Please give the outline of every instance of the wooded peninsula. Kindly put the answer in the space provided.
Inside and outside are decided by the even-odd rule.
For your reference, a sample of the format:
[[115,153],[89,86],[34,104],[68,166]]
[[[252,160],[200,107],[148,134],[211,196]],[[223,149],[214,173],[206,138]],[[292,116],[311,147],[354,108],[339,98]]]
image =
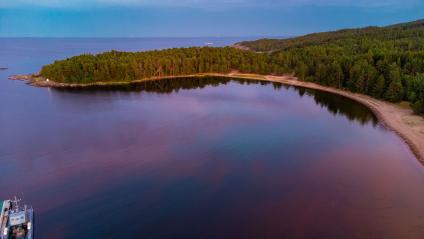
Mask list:
[[251,73],[263,75],[293,75],[302,80],[366,95],[392,102],[409,101],[414,111],[419,114],[424,113],[424,20],[382,27],[371,27],[356,29],[348,29],[331,32],[317,33],[289,39],[263,39],[255,41],[238,43],[233,47],[225,47],[221,48],[207,47],[180,48],[142,52],[123,52],[113,51],[95,55],[85,54],[58,61],[43,67],[39,74],[41,78],[60,83],[72,83],[89,84],[95,82],[131,82],[136,80],[174,76],[192,75],[199,73],[220,73],[225,74],[236,71],[242,73]]

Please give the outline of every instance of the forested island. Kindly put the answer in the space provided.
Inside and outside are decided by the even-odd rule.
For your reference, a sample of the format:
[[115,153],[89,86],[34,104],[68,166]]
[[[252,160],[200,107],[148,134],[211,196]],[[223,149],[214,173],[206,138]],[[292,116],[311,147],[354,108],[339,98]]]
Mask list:
[[255,41],[238,43],[235,47],[214,48],[210,47],[203,47],[181,48],[141,52],[123,52],[113,51],[95,55],[87,54],[73,57],[44,66],[40,72],[39,76],[54,82],[67,83],[79,83],[86,84],[96,82],[131,82],[136,80],[172,76],[192,75],[198,73],[221,73],[225,74],[233,71],[266,75],[293,75],[303,80],[367,95],[392,102],[409,101],[415,113],[424,113],[424,20],[384,27],[371,27],[356,29],[348,29],[331,32],[319,33],[288,39],[263,39]]

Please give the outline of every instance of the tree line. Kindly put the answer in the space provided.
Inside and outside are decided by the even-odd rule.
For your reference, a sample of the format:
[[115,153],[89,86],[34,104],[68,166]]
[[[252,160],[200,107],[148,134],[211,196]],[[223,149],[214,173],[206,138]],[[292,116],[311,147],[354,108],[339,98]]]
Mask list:
[[42,76],[58,82],[75,83],[86,83],[100,81],[104,82],[111,81],[125,81],[125,82],[154,77],[173,76],[189,75],[199,73],[228,73],[234,70],[248,73],[252,72],[266,74],[270,72],[268,68],[271,64],[269,56],[247,51],[243,51],[230,47],[221,48],[203,47],[192,47],[190,48],[179,48],[142,52],[124,52],[114,51],[103,53],[97,55],[85,54],[54,62],[54,63],[43,67],[40,73]]
[[313,34],[297,38],[278,40],[262,40],[240,43],[254,51],[245,51],[229,47],[219,48],[205,47],[177,48],[157,51],[137,52],[123,52],[113,51],[95,55],[86,54],[55,62],[42,68],[40,74],[45,77],[58,82],[75,83],[87,83],[99,81],[124,81],[128,82],[136,80],[155,77],[189,75],[199,73],[228,73],[235,70],[244,73],[269,74],[293,74],[304,80],[368,95],[393,102],[397,102],[405,100],[410,101],[413,109],[416,113],[424,113],[424,21],[419,21],[406,24],[402,24],[386,27],[372,27]]

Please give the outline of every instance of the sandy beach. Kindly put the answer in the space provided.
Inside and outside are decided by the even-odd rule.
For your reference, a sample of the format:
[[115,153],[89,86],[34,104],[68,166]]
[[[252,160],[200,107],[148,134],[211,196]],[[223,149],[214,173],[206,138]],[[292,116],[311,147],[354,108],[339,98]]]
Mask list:
[[[407,107],[401,107],[400,105],[380,100],[364,95],[350,92],[330,87],[322,86],[314,83],[302,81],[292,76],[269,76],[253,74],[229,73],[231,74],[204,73],[206,74],[199,74],[180,76],[176,76],[158,77],[133,81],[129,83],[142,82],[148,80],[154,80],[178,78],[189,77],[214,76],[225,77],[233,77],[238,78],[260,80],[272,82],[277,82],[288,85],[302,87],[324,91],[344,96],[363,104],[371,109],[383,125],[398,134],[406,143],[410,148],[419,161],[424,162],[424,117],[413,114],[412,110]],[[58,88],[65,87],[80,87],[95,86],[118,85],[124,85],[130,82],[99,82],[87,84],[78,84],[60,83],[39,78],[35,78],[30,75],[18,75],[9,77],[12,80],[25,80],[31,85],[41,87],[54,87]]]

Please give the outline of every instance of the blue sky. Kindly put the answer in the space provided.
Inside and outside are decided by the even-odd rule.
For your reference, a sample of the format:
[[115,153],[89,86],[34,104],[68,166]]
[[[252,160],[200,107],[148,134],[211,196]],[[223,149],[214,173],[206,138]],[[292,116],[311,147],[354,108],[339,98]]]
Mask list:
[[262,0],[181,0],[177,1],[169,0],[0,0],[0,37],[7,37],[123,37],[183,37],[206,36],[285,36],[305,34],[305,33],[371,25],[384,25],[424,18],[424,0],[418,0]]

